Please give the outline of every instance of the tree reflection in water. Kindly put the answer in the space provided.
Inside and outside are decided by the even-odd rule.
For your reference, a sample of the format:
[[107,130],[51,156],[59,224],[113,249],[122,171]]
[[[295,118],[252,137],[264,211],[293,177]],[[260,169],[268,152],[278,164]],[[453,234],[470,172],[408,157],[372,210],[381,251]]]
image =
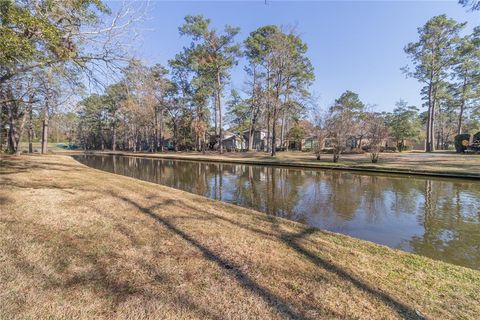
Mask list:
[[346,234],[426,256],[469,267],[480,269],[480,184],[473,181],[454,179],[439,179],[408,176],[373,174],[266,166],[155,159],[115,156],[88,156],[74,156],[79,161],[91,167],[164,185],[234,204],[304,223],[316,227]]

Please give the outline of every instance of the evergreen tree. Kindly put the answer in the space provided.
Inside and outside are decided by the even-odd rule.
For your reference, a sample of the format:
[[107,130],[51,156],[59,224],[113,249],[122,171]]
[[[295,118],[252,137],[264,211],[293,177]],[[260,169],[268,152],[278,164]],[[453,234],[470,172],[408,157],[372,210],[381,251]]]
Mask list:
[[445,15],[440,15],[432,18],[422,27],[418,29],[419,37],[418,42],[410,43],[405,47],[405,51],[412,60],[414,68],[412,71],[405,69],[408,75],[415,78],[425,85],[422,91],[428,106],[427,133],[426,138],[426,152],[434,151],[435,129],[435,121],[436,109],[438,106],[438,96],[441,90],[441,87],[449,76],[449,71],[455,61],[455,55],[457,44],[459,40],[458,34],[465,25],[465,23],[459,23]]

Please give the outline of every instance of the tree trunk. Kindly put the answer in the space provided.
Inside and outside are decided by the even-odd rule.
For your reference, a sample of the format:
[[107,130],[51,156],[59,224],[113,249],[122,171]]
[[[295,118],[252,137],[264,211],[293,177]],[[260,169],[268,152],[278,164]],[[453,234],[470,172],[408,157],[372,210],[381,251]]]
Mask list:
[[218,137],[218,120],[217,111],[218,113],[217,106],[217,95],[215,92],[214,97],[214,123],[215,141]]
[[116,151],[116,124],[113,124],[112,133],[112,150],[115,151]]
[[252,103],[251,110],[252,108],[249,134],[248,132],[249,136],[248,142],[247,151],[253,149],[253,144],[254,134],[256,123],[257,112],[256,89],[256,68],[257,67],[253,66],[253,74],[252,95]]
[[33,136],[33,109],[30,103],[29,111],[29,115],[28,134],[28,147],[29,153],[33,153],[33,142],[32,144]]
[[333,153],[333,162],[336,163],[339,161],[339,156],[340,158],[339,152],[338,154],[335,150]]
[[280,145],[283,149],[285,147],[284,143],[285,137],[284,138],[285,132],[285,127],[284,129],[286,122],[286,114],[285,110],[283,110],[282,115],[281,125],[280,140]]
[[16,144],[16,154],[18,157],[21,153],[21,149],[20,146],[21,142],[21,138],[22,138],[25,126],[25,124],[29,114],[28,112],[25,112],[23,115],[16,139],[17,139]]
[[[0,106],[0,152],[4,151],[3,150],[3,138],[4,140],[3,131],[3,123],[2,119],[3,111],[3,103],[1,103]],[[1,91],[0,92],[0,99],[3,99],[3,95]]]
[[428,107],[427,130],[426,152],[432,152],[435,150],[434,145],[434,130],[435,108],[435,100],[433,84],[433,75],[431,75],[431,79],[429,84],[428,101],[429,105]]
[[104,130],[100,129],[100,133],[101,145],[101,150],[104,151],[105,147],[105,141],[103,131]]
[[277,116],[277,105],[275,105],[273,109],[272,129],[272,133],[271,150],[271,156],[275,156],[276,154],[276,126],[275,124]]
[[17,148],[16,143],[16,139],[15,138],[17,134],[16,131],[16,116],[14,113],[14,102],[10,102],[6,104],[6,105],[8,113],[8,118],[9,126],[7,134],[7,149],[9,153],[13,153],[15,152]]
[[253,145],[254,133],[254,129],[252,124],[249,131],[249,135],[248,142],[247,151],[249,150],[253,150]]
[[34,98],[32,94],[30,94],[28,104],[27,102],[28,107],[27,108],[23,114],[19,130],[18,129],[18,134],[16,138],[17,139],[16,144],[16,155],[20,155],[21,153],[21,149],[20,147],[21,141],[25,127],[26,122],[27,124],[27,119],[29,119],[28,133],[29,135],[29,151],[31,154],[31,145],[30,132],[31,128],[32,108],[33,100]]
[[[280,85],[282,82],[282,78],[280,75],[277,79],[276,91],[275,100],[273,106],[272,125],[272,129],[271,156],[275,156],[276,154],[276,123],[278,119],[278,115],[280,104]],[[285,96],[285,102],[288,100],[287,96]]]
[[173,125],[174,137],[173,136],[174,151],[177,152],[178,150],[178,144],[177,142],[178,138],[178,134],[177,130],[178,131],[177,127],[178,127],[176,122],[175,121]]
[[458,121],[457,134],[462,134],[463,128],[463,116],[465,103],[463,100],[460,109],[459,117]]
[[158,110],[158,106],[155,106],[154,117],[154,151],[157,152],[159,147],[158,145],[159,141],[159,131],[158,126],[159,128]]
[[[116,151],[117,139],[117,124],[116,115],[116,111],[113,111],[112,114],[113,121],[112,122],[112,143],[111,148],[112,146],[112,151]],[[116,105],[115,108],[114,110],[116,110]]]
[[48,150],[48,135],[49,115],[49,110],[48,99],[47,99],[44,111],[44,118],[42,122],[42,131],[41,148],[41,152],[42,154],[46,154]]
[[[126,148],[129,152],[130,150],[130,140],[128,132],[128,126],[126,131],[125,129],[124,136],[124,144],[125,142],[124,151]],[[124,122],[126,122],[125,119]]]
[[363,137],[363,135],[360,135],[358,142],[358,146],[356,147],[361,148]]
[[219,126],[219,153],[222,154],[223,152],[223,136],[222,119],[221,100],[221,85],[220,72],[218,69],[217,74],[217,96],[218,110],[219,120],[218,118]]
[[161,152],[165,151],[164,150],[163,147],[164,143],[163,126],[164,126],[163,119],[163,109],[160,114],[161,115],[160,120],[160,126],[159,141],[160,145],[159,147]]
[[271,113],[270,102],[271,104],[270,95],[271,84],[270,75],[270,70],[268,66],[267,75],[267,95],[266,93],[267,100],[266,98],[267,105],[266,103],[267,115],[267,142],[266,151],[270,153],[270,143],[271,145],[270,136],[271,138],[270,133],[271,117]]
[[458,121],[457,134],[462,134],[463,118],[464,111],[465,107],[465,100],[466,88],[467,84],[466,82],[466,78],[464,78],[462,89],[462,100],[460,106],[459,118]]
[[267,134],[266,141],[267,139],[266,151],[269,152],[271,151],[270,147],[271,141],[271,137],[270,133],[271,131],[271,127],[270,110],[268,110],[267,113]]

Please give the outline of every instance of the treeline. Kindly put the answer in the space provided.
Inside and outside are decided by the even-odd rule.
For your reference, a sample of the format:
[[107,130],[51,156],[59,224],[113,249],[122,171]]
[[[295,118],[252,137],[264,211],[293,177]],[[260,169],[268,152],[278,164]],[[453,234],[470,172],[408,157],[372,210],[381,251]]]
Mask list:
[[[443,15],[432,18],[419,31],[419,40],[406,46],[405,51],[412,59],[412,66],[403,70],[426,85],[421,91],[429,111],[420,114],[417,108],[401,100],[392,113],[376,113],[361,102],[356,93],[347,91],[322,113],[312,109],[313,103],[308,89],[314,78],[313,67],[307,56],[307,46],[294,32],[282,30],[276,26],[263,26],[252,32],[242,44],[235,42],[238,29],[227,25],[221,33],[210,27],[210,20],[197,16],[188,16],[179,30],[181,35],[190,37],[193,42],[166,65],[145,66],[138,60],[133,60],[123,70],[123,79],[108,88],[103,95],[94,95],[82,101],[79,116],[81,145],[88,149],[108,148],[112,149],[160,151],[168,147],[178,150],[198,150],[216,149],[223,152],[224,128],[247,141],[242,149],[253,150],[254,132],[264,129],[266,137],[265,151],[275,154],[276,150],[288,149],[289,142],[312,136],[323,146],[327,143],[335,151],[342,152],[350,139],[354,138],[356,147],[362,147],[362,142],[373,144],[372,126],[376,128],[383,144],[389,137],[400,151],[405,147],[405,140],[426,140],[427,151],[452,147],[455,134],[479,129],[480,29],[476,27],[472,34],[461,37],[459,33],[465,27],[465,23],[459,23]],[[248,80],[239,92],[233,89],[229,94],[225,92],[231,69],[241,58],[246,61],[245,73]],[[223,96],[229,96],[224,103]],[[171,145],[164,144],[167,139]]]
[[461,134],[471,124],[465,125],[465,121],[469,116],[477,121],[476,126],[478,130],[478,113],[480,93],[480,27],[476,27],[471,34],[460,36],[460,32],[465,28],[466,23],[460,23],[443,15],[431,18],[423,27],[418,29],[419,37],[418,41],[409,44],[405,47],[405,51],[412,60],[412,66],[404,69],[407,75],[416,79],[424,85],[421,93],[428,109],[426,123],[426,152],[444,148],[445,143],[451,143],[453,134]]
[[[224,131],[226,127],[240,137],[247,134],[249,142],[244,149],[253,149],[254,132],[265,129],[267,135],[265,149],[275,155],[277,147],[285,144],[287,131],[295,119],[300,119],[306,112],[309,95],[308,89],[314,77],[312,64],[306,55],[307,45],[292,31],[285,31],[276,26],[263,26],[252,32],[242,44],[235,42],[239,28],[227,26],[220,32],[211,27],[210,20],[200,16],[187,16],[184,23],[179,29],[181,35],[189,37],[193,42],[168,62],[168,66],[156,65],[149,67],[144,65],[138,60],[132,60],[122,71],[122,80],[108,87],[102,95],[93,95],[80,102],[79,121],[79,138],[83,146],[88,149],[106,148],[138,151],[142,150],[157,151],[164,149],[167,136],[174,150],[196,150],[217,149],[223,153]],[[242,58],[246,60],[245,72],[248,78],[243,95],[234,90],[224,102],[232,68]]]
[[[314,70],[307,53],[308,47],[294,30],[271,25],[261,27],[251,32],[243,42],[238,41],[239,28],[226,25],[221,31],[213,28],[210,20],[201,16],[187,16],[179,29],[180,36],[190,38],[190,44],[164,65],[146,65],[138,59],[127,58],[123,51],[113,48],[126,38],[114,36],[115,27],[99,37],[105,17],[113,15],[98,1],[69,2],[54,10],[41,1],[17,3],[7,1],[2,13],[2,31],[20,44],[9,46],[2,55],[1,77],[0,148],[6,145],[10,152],[19,151],[19,143],[27,136],[29,143],[41,136],[43,153],[49,140],[55,139],[48,131],[49,123],[56,123],[56,140],[60,135],[71,144],[86,149],[105,149],[134,151],[193,150],[201,152],[208,150],[261,150],[274,155],[279,150],[302,147],[308,141],[318,157],[325,151],[332,152],[336,162],[344,151],[369,151],[376,162],[380,151],[391,149],[402,151],[410,144],[426,139],[427,151],[452,147],[456,133],[478,132],[480,108],[480,27],[464,37],[460,35],[466,24],[457,22],[443,15],[431,18],[419,31],[419,40],[404,47],[413,64],[403,70],[425,84],[421,93],[428,111],[420,113],[418,108],[400,100],[392,112],[378,112],[361,101],[357,93],[347,90],[327,108],[318,107],[309,87],[314,80]],[[240,90],[231,88],[231,71],[241,60],[244,67],[245,81]],[[98,93],[88,95],[87,79],[97,86],[104,78],[117,79]],[[31,25],[24,25],[25,17],[31,19]],[[31,28],[38,31],[25,38]],[[39,3],[46,6],[41,11],[35,5]]]
[[[33,151],[32,143],[40,137],[42,153],[46,153],[48,141],[68,134],[77,123],[76,116],[68,115],[69,107],[78,95],[84,95],[92,85],[98,85],[100,80],[113,73],[129,59],[124,42],[129,38],[125,36],[127,29],[134,36],[134,26],[142,20],[142,6],[130,6],[126,4],[113,11],[100,0],[73,0],[65,1],[31,0],[16,1],[12,0],[0,0],[0,150],[5,150],[11,153],[21,153],[20,143],[27,139],[29,143],[29,152]],[[56,131],[53,135],[48,131],[53,117]]]

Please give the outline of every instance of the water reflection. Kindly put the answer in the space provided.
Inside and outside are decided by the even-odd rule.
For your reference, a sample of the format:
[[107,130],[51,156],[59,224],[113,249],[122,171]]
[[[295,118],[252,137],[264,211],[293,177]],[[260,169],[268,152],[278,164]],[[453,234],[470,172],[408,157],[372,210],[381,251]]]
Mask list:
[[466,180],[395,176],[281,167],[212,163],[188,161],[150,159],[118,156],[99,156],[87,155],[74,158],[91,167],[168,186],[297,221],[316,227],[346,234],[389,246],[480,270],[480,183]]

